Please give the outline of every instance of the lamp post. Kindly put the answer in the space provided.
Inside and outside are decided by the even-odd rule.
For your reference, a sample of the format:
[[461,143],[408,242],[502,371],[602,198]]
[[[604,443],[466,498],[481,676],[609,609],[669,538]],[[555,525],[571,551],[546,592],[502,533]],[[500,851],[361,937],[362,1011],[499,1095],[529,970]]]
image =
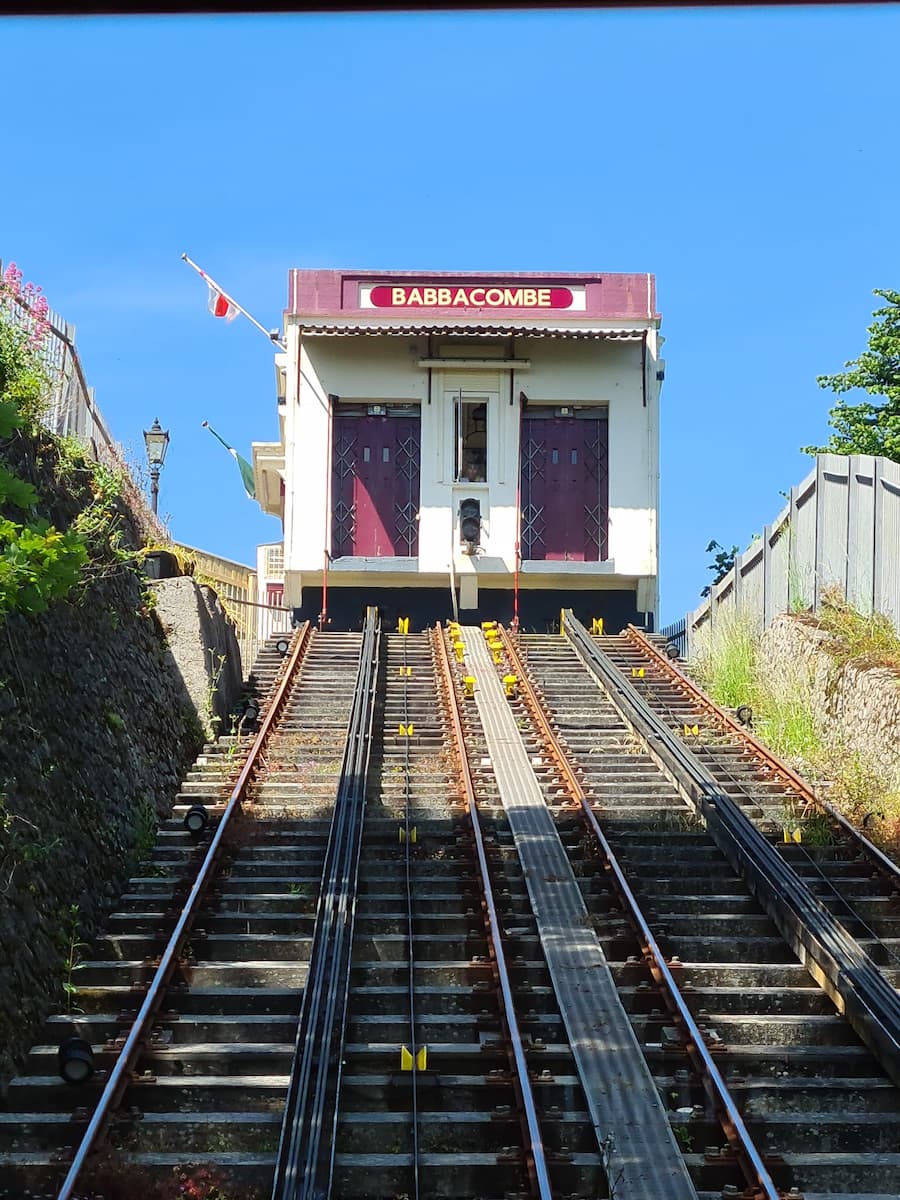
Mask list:
[[143,433],[150,472],[151,482],[151,502],[153,514],[157,514],[158,508],[159,480],[160,473],[163,466],[170,438],[169,432],[162,429],[156,417],[150,430]]

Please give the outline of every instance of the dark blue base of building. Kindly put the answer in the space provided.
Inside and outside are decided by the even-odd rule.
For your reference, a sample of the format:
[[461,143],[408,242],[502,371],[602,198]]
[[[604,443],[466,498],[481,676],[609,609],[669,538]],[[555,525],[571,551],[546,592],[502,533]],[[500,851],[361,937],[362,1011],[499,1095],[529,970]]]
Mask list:
[[[332,588],[328,590],[325,628],[334,631],[355,631],[361,629],[366,606],[379,607],[386,629],[396,628],[398,618],[409,617],[411,633],[421,631],[437,623],[453,619],[450,591],[431,588]],[[519,628],[525,632],[558,632],[561,609],[571,608],[577,618],[589,627],[593,618],[603,618],[605,633],[618,633],[630,622],[653,633],[652,616],[635,609],[635,592],[627,590],[562,590],[524,591],[519,593]],[[475,609],[459,609],[459,621],[465,625],[494,619],[508,626],[513,618],[513,592],[503,589],[479,588],[479,606]],[[295,625],[307,620],[317,624],[322,610],[321,590],[308,589],[302,606],[293,610]]]

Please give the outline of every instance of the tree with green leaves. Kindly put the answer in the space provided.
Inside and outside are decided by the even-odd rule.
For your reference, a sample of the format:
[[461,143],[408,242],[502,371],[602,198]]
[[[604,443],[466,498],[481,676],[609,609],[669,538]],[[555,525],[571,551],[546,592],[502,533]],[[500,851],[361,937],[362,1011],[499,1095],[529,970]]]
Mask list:
[[723,579],[733,568],[738,549],[738,545],[733,545],[729,551],[715,540],[711,540],[706,548],[707,554],[716,551],[714,558],[708,569],[712,571],[714,575],[713,583],[703,588],[701,592],[702,598],[710,595],[712,587]]
[[873,292],[887,303],[873,312],[874,322],[868,328],[868,347],[858,358],[845,363],[845,370],[836,374],[819,376],[816,383],[840,396],[857,388],[876,398],[883,398],[881,404],[868,401],[852,404],[841,398],[830,411],[829,424],[834,431],[826,445],[802,447],[805,453],[865,454],[878,455],[900,462],[900,292],[877,288]]

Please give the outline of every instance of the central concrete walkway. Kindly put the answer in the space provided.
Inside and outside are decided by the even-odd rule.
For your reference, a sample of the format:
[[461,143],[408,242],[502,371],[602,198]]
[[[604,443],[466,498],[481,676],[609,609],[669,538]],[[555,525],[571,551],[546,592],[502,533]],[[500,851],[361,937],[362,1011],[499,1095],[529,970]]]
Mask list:
[[540,939],[599,1143],[608,1149],[608,1174],[619,1194],[631,1200],[696,1200],[697,1195],[629,1019],[620,1002],[611,970],[593,929],[577,881],[542,794],[481,630],[473,626],[462,629],[468,673],[476,677],[475,698],[496,780],[522,865]]

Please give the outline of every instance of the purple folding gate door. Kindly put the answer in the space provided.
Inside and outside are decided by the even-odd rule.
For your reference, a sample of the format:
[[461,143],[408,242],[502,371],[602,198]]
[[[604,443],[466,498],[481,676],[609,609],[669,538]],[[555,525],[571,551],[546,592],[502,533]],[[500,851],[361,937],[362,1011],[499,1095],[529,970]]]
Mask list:
[[524,560],[598,561],[607,558],[608,490],[608,424],[605,417],[527,417],[522,419],[521,462],[521,555]]
[[399,415],[367,415],[335,412],[333,423],[332,486],[332,556],[409,557],[418,554],[418,526],[420,459],[420,419],[418,413]]

